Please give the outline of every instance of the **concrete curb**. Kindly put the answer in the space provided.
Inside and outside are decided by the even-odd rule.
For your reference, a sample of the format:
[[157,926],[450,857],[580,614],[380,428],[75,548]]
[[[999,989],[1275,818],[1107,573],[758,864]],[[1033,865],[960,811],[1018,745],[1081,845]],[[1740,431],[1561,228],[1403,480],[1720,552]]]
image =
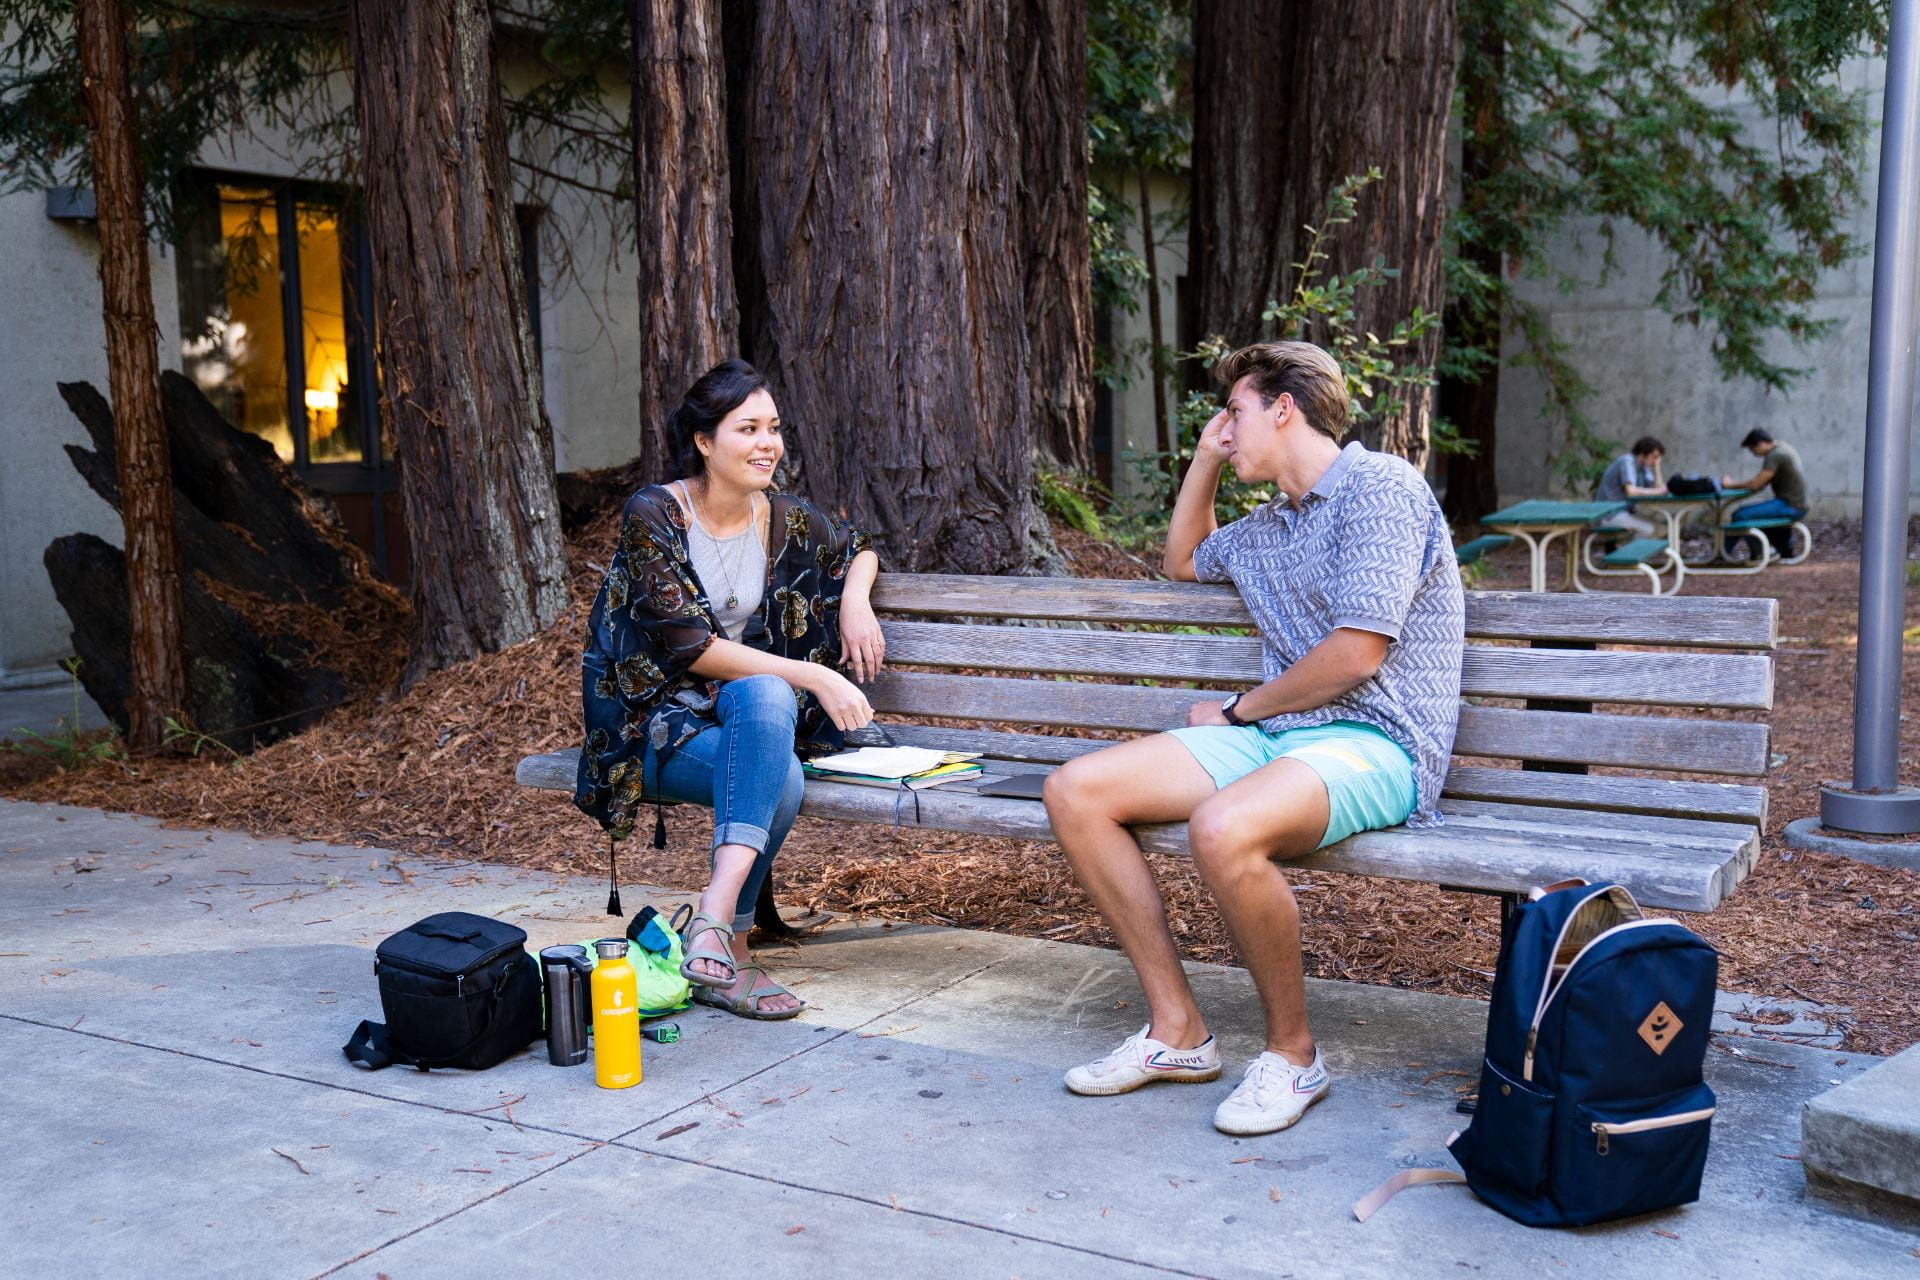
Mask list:
[[1811,1183],[1825,1181],[1843,1191],[1862,1188],[1901,1200],[1920,1210],[1920,1045],[1879,1064],[1863,1074],[1808,1101],[1802,1110],[1803,1164]]
[[1828,832],[1817,818],[1808,817],[1789,823],[1783,833],[1787,843],[1793,847],[1842,856],[1877,865],[1899,869],[1920,870],[1920,842],[1878,843]]

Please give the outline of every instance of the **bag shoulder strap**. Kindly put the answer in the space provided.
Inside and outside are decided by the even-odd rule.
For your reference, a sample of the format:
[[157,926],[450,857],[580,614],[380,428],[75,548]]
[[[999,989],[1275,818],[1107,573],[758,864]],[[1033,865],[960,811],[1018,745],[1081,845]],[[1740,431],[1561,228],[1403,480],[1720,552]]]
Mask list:
[[354,1064],[368,1070],[380,1070],[392,1065],[397,1058],[388,1042],[385,1025],[362,1020],[342,1050],[344,1055]]
[[1436,1183],[1454,1183],[1465,1184],[1467,1180],[1463,1175],[1452,1170],[1432,1168],[1404,1169],[1376,1187],[1354,1204],[1352,1211],[1357,1221],[1364,1222],[1398,1193],[1412,1186]]

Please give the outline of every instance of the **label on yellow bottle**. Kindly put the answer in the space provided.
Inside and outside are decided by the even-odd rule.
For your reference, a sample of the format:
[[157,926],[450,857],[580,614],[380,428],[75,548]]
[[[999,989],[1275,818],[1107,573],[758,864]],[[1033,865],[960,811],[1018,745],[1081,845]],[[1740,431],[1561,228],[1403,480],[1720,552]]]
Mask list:
[[594,1014],[593,1041],[596,1083],[603,1088],[625,1088],[641,1082],[642,1075],[636,974],[629,962],[623,957],[615,959],[601,958],[595,967],[590,981]]

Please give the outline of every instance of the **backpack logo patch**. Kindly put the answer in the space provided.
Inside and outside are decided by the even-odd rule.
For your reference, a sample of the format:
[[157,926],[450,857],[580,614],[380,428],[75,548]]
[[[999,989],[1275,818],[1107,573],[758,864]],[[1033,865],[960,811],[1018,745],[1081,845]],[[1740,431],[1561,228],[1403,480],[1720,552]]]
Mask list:
[[1638,1028],[1639,1037],[1658,1055],[1664,1053],[1684,1025],[1665,1002],[1661,1001],[1648,1014]]

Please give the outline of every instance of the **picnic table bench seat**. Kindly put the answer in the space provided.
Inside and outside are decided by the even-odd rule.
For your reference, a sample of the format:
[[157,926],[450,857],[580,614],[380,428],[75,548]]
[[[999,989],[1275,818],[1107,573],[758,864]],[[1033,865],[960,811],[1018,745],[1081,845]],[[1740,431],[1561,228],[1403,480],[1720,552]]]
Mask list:
[[1475,563],[1489,553],[1513,543],[1515,539],[1512,535],[1498,534],[1489,534],[1480,536],[1456,546],[1456,563],[1462,566],[1467,566]]
[[[1511,896],[1572,876],[1621,882],[1648,906],[1706,912],[1724,900],[1755,863],[1767,802],[1768,725],[1708,713],[1770,709],[1777,605],[1774,600],[1468,592],[1462,714],[1437,828],[1364,832],[1288,864],[1299,869],[1375,875]],[[874,589],[891,665],[865,690],[891,738],[899,744],[983,752],[988,776],[1044,771],[1113,742],[1087,731],[1152,731],[1184,724],[1188,705],[1261,680],[1261,645],[1238,594],[1229,586],[1163,582],[882,574]],[[809,779],[802,813],[821,818],[1043,840],[1053,837],[1038,801],[977,795],[966,782],[913,793]],[[572,790],[577,749],[527,756],[516,771],[522,785]],[[1149,851],[1185,851],[1185,823],[1137,828]],[[1592,766],[1633,771],[1627,775],[1594,776]],[[1667,777],[1678,772],[1728,781]]]
[[1648,537],[1634,539],[1604,554],[1601,563],[1611,567],[1620,567],[1641,565],[1665,552],[1670,545],[1668,539]]

